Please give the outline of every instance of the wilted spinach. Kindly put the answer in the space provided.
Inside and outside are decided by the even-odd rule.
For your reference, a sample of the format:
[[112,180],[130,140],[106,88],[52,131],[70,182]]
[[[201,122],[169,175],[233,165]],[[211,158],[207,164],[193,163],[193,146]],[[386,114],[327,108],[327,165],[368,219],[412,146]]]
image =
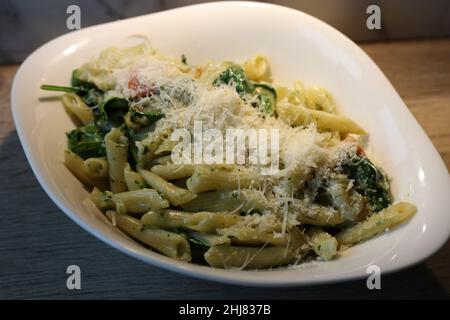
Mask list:
[[276,101],[277,97],[275,89],[271,86],[267,84],[263,83],[254,83],[254,92],[256,95],[256,100],[254,103],[255,106],[265,114],[270,116],[274,114],[276,106]]
[[111,127],[116,127],[120,126],[123,122],[124,115],[128,112],[129,104],[128,100],[123,98],[113,97],[101,102],[98,107],[100,117],[105,120],[106,120],[110,123]]
[[246,94],[253,92],[253,86],[247,77],[244,70],[240,66],[236,65],[232,65],[225,70],[219,75],[217,79],[214,80],[213,85],[218,86],[223,83],[228,85],[233,84],[235,85],[236,91],[241,97],[245,97]]
[[347,160],[345,164],[342,167],[342,171],[352,179],[354,180],[355,190],[367,198],[372,210],[376,212],[388,207],[392,201],[390,191],[389,182],[385,173],[374,165],[368,158],[363,155],[355,154]]
[[52,91],[67,92],[74,93],[81,97],[86,104],[90,107],[93,108],[99,105],[103,101],[104,97],[104,92],[99,89],[94,83],[88,82],[80,79],[78,75],[79,73],[78,69],[74,69],[72,73],[71,82],[71,87],[65,86],[49,85],[43,84],[40,88],[44,90]]
[[276,90],[271,86],[264,83],[250,82],[243,68],[238,65],[232,65],[219,74],[219,76],[214,80],[213,85],[218,86],[221,84],[234,85],[237,92],[244,101],[256,97],[255,101],[252,101],[252,105],[266,115],[274,115],[276,104]]
[[68,140],[68,148],[73,152],[81,157],[81,158],[86,159],[92,157],[100,157],[105,156],[106,153],[104,143],[104,135],[94,123],[90,123],[86,125],[75,129],[66,133]]

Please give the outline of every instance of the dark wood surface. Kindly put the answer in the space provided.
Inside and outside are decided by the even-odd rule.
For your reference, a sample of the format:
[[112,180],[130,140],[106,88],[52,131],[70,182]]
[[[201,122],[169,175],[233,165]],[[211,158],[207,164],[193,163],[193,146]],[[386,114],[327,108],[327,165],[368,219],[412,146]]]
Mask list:
[[[382,276],[381,290],[367,290],[365,280],[310,287],[301,287],[284,289],[256,288],[231,286],[193,279],[145,264],[121,253],[94,238],[66,217],[48,198],[37,182],[26,160],[12,122],[9,97],[11,81],[17,69],[16,65],[0,66],[0,268],[0,298],[6,299],[25,298],[106,298],[197,299],[209,298],[216,299],[265,299],[269,299],[382,298],[394,299],[403,298],[449,298],[450,286],[450,243],[446,244],[439,252],[424,262],[400,272]],[[448,169],[450,165],[450,40],[437,40],[368,44],[360,45],[377,63],[391,81],[432,140],[444,159]],[[66,286],[66,267],[72,264],[80,265],[82,275],[81,290],[68,290]]]

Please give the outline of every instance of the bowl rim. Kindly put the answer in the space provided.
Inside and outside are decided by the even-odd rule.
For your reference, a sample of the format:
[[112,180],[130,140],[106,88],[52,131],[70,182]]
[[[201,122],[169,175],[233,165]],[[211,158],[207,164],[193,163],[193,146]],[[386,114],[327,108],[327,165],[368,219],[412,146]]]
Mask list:
[[[281,278],[259,277],[258,279],[244,276],[250,272],[259,272],[255,271],[225,270],[178,261],[163,256],[153,251],[154,255],[143,255],[130,248],[121,241],[104,234],[95,227],[84,221],[51,191],[47,181],[38,168],[36,160],[29,150],[24,128],[17,113],[17,103],[16,98],[20,81],[27,67],[37,53],[44,51],[55,42],[76,33],[87,32],[110,25],[141,19],[146,19],[152,16],[169,14],[176,11],[195,8],[200,9],[212,9],[227,6],[252,6],[256,8],[273,8],[300,15],[306,18],[333,33],[337,36],[358,55],[362,57],[376,69],[393,91],[398,94],[384,74],[370,57],[356,44],[338,30],[317,18],[298,10],[279,5],[249,1],[222,1],[190,5],[158,12],[146,14],[121,20],[104,23],[87,27],[80,30],[61,35],[44,44],[34,51],[24,60],[14,76],[11,92],[11,108],[15,127],[28,162],[34,174],[42,188],[61,211],[82,228],[101,241],[123,253],[144,262],[160,268],[201,279],[235,285],[241,285],[257,287],[281,287],[304,286],[348,281],[365,278],[366,274],[346,274],[339,277],[323,277],[303,279],[285,277]],[[383,274],[387,274],[407,268],[422,262],[437,252],[448,240],[450,236],[450,229],[446,237],[438,243],[434,244],[433,250],[424,253],[418,258],[398,266],[383,268]],[[434,147],[422,128],[418,125],[430,144]],[[411,112],[405,106],[407,113]]]

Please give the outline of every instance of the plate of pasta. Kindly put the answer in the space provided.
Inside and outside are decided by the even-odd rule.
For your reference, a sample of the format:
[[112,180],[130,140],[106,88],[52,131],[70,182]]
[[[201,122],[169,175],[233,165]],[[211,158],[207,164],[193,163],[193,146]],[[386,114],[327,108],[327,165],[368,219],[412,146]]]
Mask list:
[[242,2],[226,2],[192,6],[87,28],[55,39],[37,50],[23,63],[15,78],[12,91],[12,107],[18,134],[33,171],[46,192],[65,213],[86,230],[110,245],[136,258],[160,267],[206,279],[245,285],[299,285],[364,277],[368,266],[377,265],[382,272],[390,272],[423,260],[444,244],[450,233],[448,189],[450,185],[448,173],[436,150],[381,71],[356,45],[328,25],[301,12],[273,5]]

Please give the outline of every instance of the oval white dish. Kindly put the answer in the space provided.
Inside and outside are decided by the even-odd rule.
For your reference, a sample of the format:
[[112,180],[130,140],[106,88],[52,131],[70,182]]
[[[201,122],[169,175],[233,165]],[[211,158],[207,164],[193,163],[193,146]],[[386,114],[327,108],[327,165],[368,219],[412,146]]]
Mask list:
[[[450,176],[440,156],[392,86],[375,64],[357,45],[328,25],[299,11],[273,5],[248,2],[219,2],[186,7],[91,27],[67,34],[45,44],[28,57],[15,76],[11,96],[13,116],[19,137],[28,160],[39,182],[52,200],[73,220],[90,233],[118,250],[153,265],[200,278],[242,285],[269,286],[301,285],[346,280],[365,277],[367,266],[374,264],[380,267],[382,273],[397,270],[421,261],[437,251],[448,239],[450,232]],[[137,34],[145,35],[157,49],[166,54],[176,56],[185,54],[191,63],[200,63],[211,59],[240,61],[256,53],[265,53],[272,60],[275,79],[287,84],[297,79],[326,88],[334,95],[342,113],[354,119],[370,133],[370,153],[385,169],[391,177],[396,200],[412,201],[419,209],[411,221],[394,230],[345,251],[338,259],[328,262],[314,262],[298,267],[259,271],[222,270],[177,261],[148,250],[115,229],[108,222],[87,199],[88,193],[63,165],[63,151],[66,146],[65,132],[74,127],[59,101],[44,98],[52,94],[40,91],[39,85],[43,83],[68,84],[71,71],[106,47],[136,41],[132,36]]]

